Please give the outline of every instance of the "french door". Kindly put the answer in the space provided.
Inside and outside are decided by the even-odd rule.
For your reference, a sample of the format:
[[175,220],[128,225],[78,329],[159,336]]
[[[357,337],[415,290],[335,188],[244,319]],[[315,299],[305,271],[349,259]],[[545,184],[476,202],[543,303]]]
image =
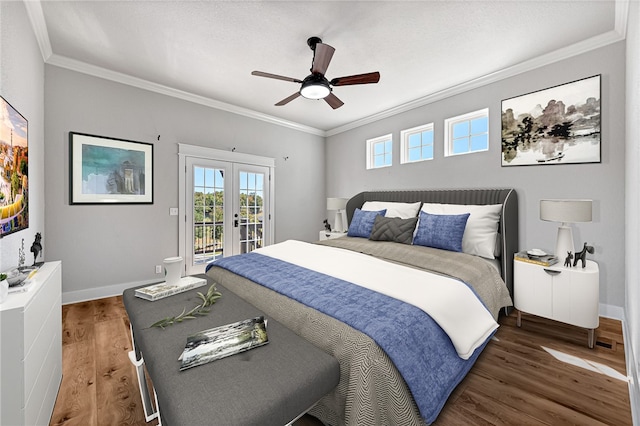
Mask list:
[[185,260],[186,275],[203,273],[208,263],[221,257],[249,252],[269,244],[272,240],[271,193],[271,168],[267,166],[195,157],[185,157],[185,202],[184,249],[182,255]]

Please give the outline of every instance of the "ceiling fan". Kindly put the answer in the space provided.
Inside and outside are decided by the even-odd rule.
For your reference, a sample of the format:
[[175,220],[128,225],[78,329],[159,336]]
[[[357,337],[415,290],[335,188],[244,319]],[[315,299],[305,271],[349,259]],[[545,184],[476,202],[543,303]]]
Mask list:
[[340,77],[329,80],[325,77],[325,74],[335,50],[332,46],[322,43],[321,39],[317,37],[311,37],[306,41],[310,48],[314,51],[314,55],[311,68],[311,74],[306,77],[302,80],[259,71],[252,71],[252,75],[282,80],[297,83],[301,83],[301,87],[299,91],[275,104],[277,106],[283,106],[300,96],[313,100],[323,99],[334,109],[341,107],[344,103],[332,93],[332,86],[340,86],[364,84],[377,83],[380,78],[380,73],[376,72]]

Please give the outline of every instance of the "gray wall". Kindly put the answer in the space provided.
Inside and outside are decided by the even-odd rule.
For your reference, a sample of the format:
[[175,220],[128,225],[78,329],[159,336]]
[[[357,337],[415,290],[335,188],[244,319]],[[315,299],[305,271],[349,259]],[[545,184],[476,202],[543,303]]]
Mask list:
[[[485,187],[514,187],[518,190],[520,217],[520,248],[540,248],[554,251],[557,224],[539,220],[539,200],[543,198],[589,198],[594,200],[594,221],[573,227],[576,245],[586,241],[595,246],[596,253],[591,257],[599,262],[601,272],[600,303],[613,306],[614,313],[620,318],[624,304],[624,232],[625,66],[625,42],[615,44],[491,84],[339,134],[329,137],[326,145],[327,167],[327,195],[348,197],[367,189],[399,189]],[[602,163],[595,164],[501,167],[500,124],[501,100],[590,76],[602,74]],[[488,152],[443,158],[444,119],[486,107],[490,108],[490,148]],[[419,163],[400,165],[399,131],[430,122],[435,122],[435,151],[433,160]],[[389,133],[394,135],[393,167],[375,170],[365,170],[365,140]]]
[[[36,232],[43,232],[45,224],[44,211],[45,202],[44,197],[45,188],[44,181],[44,66],[38,45],[25,9],[24,2],[11,2],[1,1],[0,6],[0,94],[28,120],[29,156],[29,228],[0,239],[0,270],[4,271],[18,265],[19,253],[23,239],[27,265],[34,260],[29,250]],[[47,254],[46,246],[43,254]]]
[[[324,159],[324,138],[293,130],[140,89],[48,65],[45,69],[45,129],[47,232],[44,238],[48,248],[47,258],[63,260],[63,292],[67,301],[89,298],[110,292],[115,295],[123,287],[159,278],[153,268],[165,258],[178,255],[178,216],[169,216],[169,207],[178,207],[178,167],[177,142],[228,150],[275,158],[275,242],[289,239],[316,240],[325,214]],[[69,205],[68,148],[69,131],[154,143],[154,205]]]

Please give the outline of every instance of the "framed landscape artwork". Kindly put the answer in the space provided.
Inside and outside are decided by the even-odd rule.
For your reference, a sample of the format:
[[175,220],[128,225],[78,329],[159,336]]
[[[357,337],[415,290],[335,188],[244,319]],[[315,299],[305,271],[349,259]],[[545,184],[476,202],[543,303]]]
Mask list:
[[70,142],[70,204],[153,204],[153,144],[71,132],[69,136]]
[[29,224],[28,197],[28,121],[2,97],[0,97],[0,237],[28,228]]
[[535,165],[551,165],[575,163],[600,163],[601,156],[601,75],[591,77],[502,101],[502,166]]

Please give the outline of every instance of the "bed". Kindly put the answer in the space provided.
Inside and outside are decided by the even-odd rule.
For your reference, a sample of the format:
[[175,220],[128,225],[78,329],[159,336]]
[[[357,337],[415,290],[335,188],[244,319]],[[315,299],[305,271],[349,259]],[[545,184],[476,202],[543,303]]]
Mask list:
[[469,371],[497,328],[497,318],[502,309],[511,306],[513,283],[512,257],[518,248],[518,212],[517,193],[512,189],[467,189],[461,190],[375,191],[363,192],[351,198],[346,205],[350,232],[344,237],[311,243],[287,241],[246,254],[218,260],[207,266],[207,275],[318,347],[337,358],[340,364],[339,385],[308,412],[329,425],[392,424],[430,424],[436,419],[450,394]]

